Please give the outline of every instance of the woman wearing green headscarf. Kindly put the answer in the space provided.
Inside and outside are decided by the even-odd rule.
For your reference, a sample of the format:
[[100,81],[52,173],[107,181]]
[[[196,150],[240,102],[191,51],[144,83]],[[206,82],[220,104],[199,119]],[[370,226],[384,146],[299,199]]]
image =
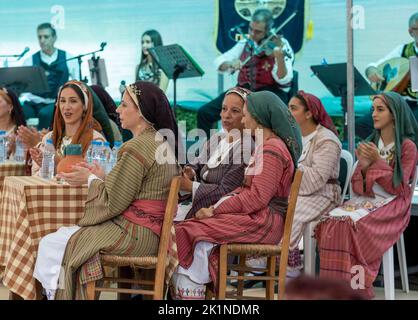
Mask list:
[[[320,256],[321,276],[340,278],[358,284],[358,289],[362,289],[367,297],[372,298],[374,294],[372,285],[377,275],[384,253],[396,243],[409,223],[411,198],[415,187],[410,185],[416,169],[417,157],[418,125],[410,108],[400,95],[393,92],[376,95],[373,100],[373,111],[372,116],[375,130],[356,150],[358,163],[351,180],[353,192],[352,198],[341,206],[333,210],[317,225],[316,234]],[[358,279],[351,279],[357,275]]]
[[[203,296],[205,284],[212,281],[217,288],[217,250],[216,246],[220,244],[235,243],[278,244],[282,237],[284,228],[283,219],[287,206],[287,201],[294,173],[302,148],[300,129],[284,103],[273,93],[265,91],[248,94],[244,110],[243,124],[256,138],[256,148],[246,169],[243,185],[222,198],[210,208],[203,208],[196,212],[195,218],[187,220],[176,225],[176,238],[180,266],[173,277],[171,295],[176,299],[195,299]],[[194,283],[195,290],[186,290],[194,285],[181,286],[188,281]]]

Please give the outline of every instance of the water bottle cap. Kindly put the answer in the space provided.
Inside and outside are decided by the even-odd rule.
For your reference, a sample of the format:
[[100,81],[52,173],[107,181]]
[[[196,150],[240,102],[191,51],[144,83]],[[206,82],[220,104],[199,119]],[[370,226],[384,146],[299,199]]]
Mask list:
[[110,143],[106,141],[105,140],[104,145],[105,147],[109,147],[110,145]]
[[47,139],[46,143],[49,144],[51,144],[52,146],[53,142],[52,139]]
[[122,144],[122,142],[120,141],[115,141],[114,146],[116,147],[120,147]]
[[5,135],[6,133],[6,131],[2,130],[0,130],[0,135]]
[[101,144],[101,142],[96,140],[94,140],[93,139],[92,144],[96,146],[100,146]]

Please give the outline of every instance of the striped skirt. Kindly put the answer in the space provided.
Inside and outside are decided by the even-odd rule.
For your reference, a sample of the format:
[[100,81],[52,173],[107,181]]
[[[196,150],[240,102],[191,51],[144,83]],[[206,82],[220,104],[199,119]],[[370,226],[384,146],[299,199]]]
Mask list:
[[103,276],[103,271],[99,255],[100,253],[131,256],[141,256],[156,255],[158,251],[159,241],[159,237],[149,229],[132,223],[121,216],[116,217],[116,218],[94,226],[83,227],[71,237],[66,248],[62,265],[62,270],[63,274],[59,277],[64,281],[54,296],[56,300],[86,299],[86,283],[91,281],[100,280]]

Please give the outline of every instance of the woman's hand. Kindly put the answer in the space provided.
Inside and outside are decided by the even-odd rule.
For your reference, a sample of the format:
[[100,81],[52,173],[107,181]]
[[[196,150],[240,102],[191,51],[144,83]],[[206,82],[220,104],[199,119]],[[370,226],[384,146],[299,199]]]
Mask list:
[[198,219],[204,219],[212,217],[214,215],[213,210],[214,212],[214,208],[212,207],[208,207],[210,208],[202,208],[196,212],[195,217]]
[[57,178],[65,180],[65,181],[71,185],[78,186],[84,185],[88,183],[88,178],[91,174],[91,172],[88,167],[78,165],[74,165],[73,167],[72,165],[72,172],[70,173],[61,173],[57,174]]
[[42,166],[43,152],[38,148],[30,148],[30,150],[29,150],[32,160],[33,161],[40,167]]
[[189,166],[185,166],[182,171],[182,175],[190,180],[194,180],[194,179],[196,175],[195,171],[190,167]]
[[375,144],[371,142],[367,143],[361,143],[356,151],[356,155],[359,160],[359,163],[361,167],[363,172],[372,164],[380,158],[379,153],[377,148]]
[[75,165],[89,169],[91,174],[93,174],[99,178],[103,180],[104,180],[106,175],[104,169],[96,162],[92,163],[94,164],[89,164],[86,162],[80,162]]
[[26,147],[27,149],[32,148],[36,146],[42,139],[42,134],[39,132],[34,128],[29,128],[22,125],[17,129],[17,134],[20,139]]

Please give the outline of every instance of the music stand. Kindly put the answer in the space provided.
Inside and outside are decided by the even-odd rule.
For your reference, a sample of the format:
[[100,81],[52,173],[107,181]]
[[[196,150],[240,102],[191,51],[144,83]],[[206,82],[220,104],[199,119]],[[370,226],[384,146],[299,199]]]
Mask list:
[[92,85],[98,85],[104,88],[108,86],[108,78],[106,69],[105,60],[98,57],[92,57],[94,58],[88,60],[89,69],[91,78]]
[[[347,120],[346,116],[347,110],[347,63],[337,63],[335,64],[315,65],[311,66],[311,69],[321,82],[324,84],[334,97],[341,97],[341,101],[344,117],[344,142],[347,138]],[[357,96],[374,95],[378,93],[371,88],[369,84],[354,66],[354,95]]]
[[149,52],[162,71],[166,74],[169,79],[173,79],[174,87],[174,102],[173,109],[177,108],[176,107],[176,82],[178,78],[188,78],[192,77],[203,76],[204,72],[203,70],[193,59],[181,46],[177,44],[163,46],[159,46],[152,48],[148,49]]
[[45,72],[41,67],[33,66],[19,66],[21,67],[16,67],[0,68],[0,85],[9,89],[15,92],[15,94],[19,96],[23,92],[30,92],[36,94],[41,94],[49,92],[49,88],[46,77]]

